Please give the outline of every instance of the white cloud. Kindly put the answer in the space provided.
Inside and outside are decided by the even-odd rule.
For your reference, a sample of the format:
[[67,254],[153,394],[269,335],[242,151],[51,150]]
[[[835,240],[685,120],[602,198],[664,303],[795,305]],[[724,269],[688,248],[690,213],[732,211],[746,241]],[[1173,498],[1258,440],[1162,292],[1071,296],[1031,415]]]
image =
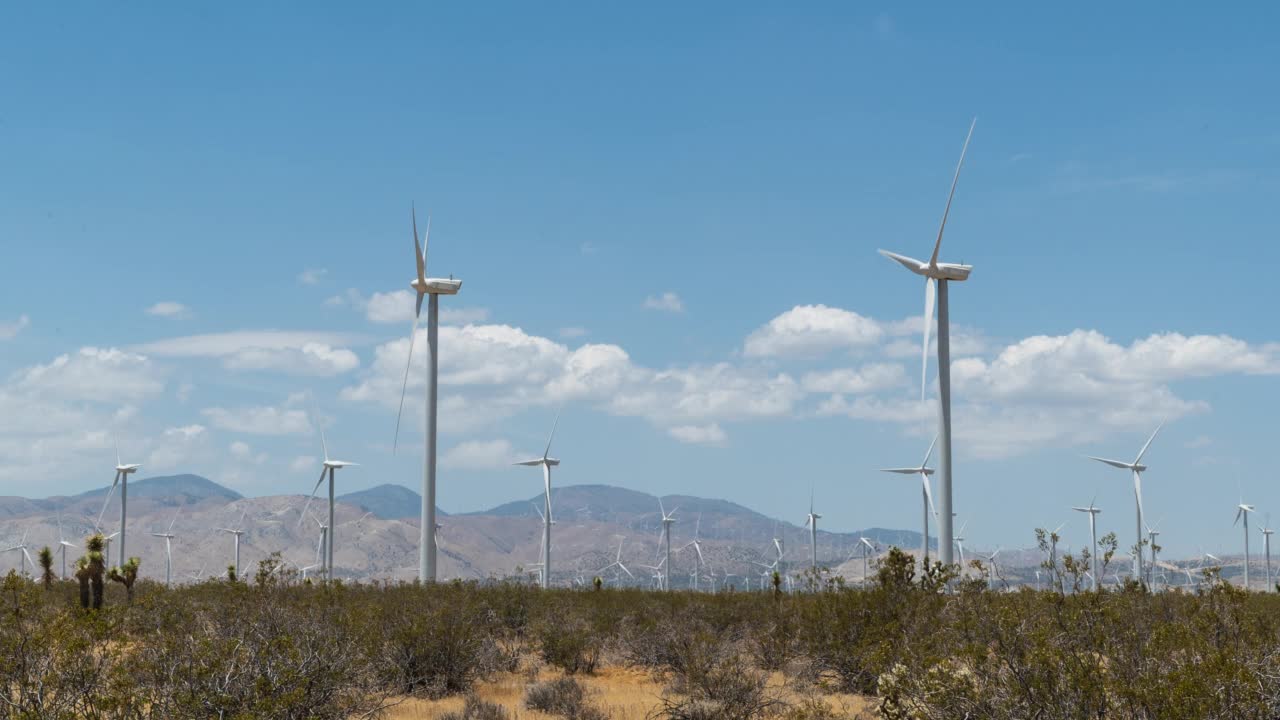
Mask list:
[[359,358],[353,351],[343,348],[336,348],[320,343],[307,343],[298,348],[274,349],[248,348],[224,358],[223,365],[231,370],[266,370],[305,375],[328,376],[347,372],[359,367]]
[[682,313],[685,309],[683,301],[676,293],[668,291],[663,293],[659,296],[650,296],[646,298],[643,304],[643,308],[654,310],[676,313]]
[[885,331],[878,322],[847,310],[820,305],[796,306],[772,319],[765,325],[752,332],[745,341],[744,354],[748,357],[814,356],[841,349],[853,350],[872,347],[880,341]]
[[579,327],[567,327],[559,329],[559,335],[561,338],[570,339],[586,336],[588,332],[585,328]]
[[143,466],[150,472],[161,472],[179,469],[185,464],[191,463],[193,456],[204,450],[207,437],[206,427],[198,424],[167,428],[163,431],[156,445],[148,455]]
[[252,449],[246,442],[236,440],[229,445],[229,451],[233,457],[242,458],[246,458],[252,453]]
[[319,284],[328,274],[328,270],[323,268],[310,268],[304,270],[297,276],[297,280],[300,284],[313,285]]
[[79,402],[89,401],[106,403],[135,402],[158,393],[164,388],[160,371],[145,356],[113,348],[107,349],[85,347],[74,353],[61,355],[48,364],[32,366],[16,374],[10,386],[14,392],[36,394],[47,399],[58,399]]
[[441,457],[441,465],[446,468],[468,470],[491,470],[505,468],[519,460],[510,442],[506,438],[486,441],[465,441],[447,450]]
[[15,337],[30,324],[29,316],[23,314],[16,321],[8,322],[0,322],[0,340],[9,340]]
[[190,309],[186,306],[180,303],[173,301],[160,301],[145,309],[146,314],[159,317],[172,318],[182,318],[190,315]]
[[226,368],[236,370],[268,370],[300,375],[333,375],[352,370],[359,366],[359,360],[353,351],[339,346],[357,339],[353,336],[340,333],[266,330],[262,331],[243,331],[179,337],[142,344],[133,349],[159,357],[180,358],[208,358],[221,360]]
[[413,320],[417,294],[409,290],[396,290],[387,293],[376,292],[363,303],[366,317],[370,322],[382,324],[407,324]]
[[713,423],[705,426],[688,425],[669,428],[667,433],[681,442],[693,444],[699,444],[720,446],[726,444],[727,436],[719,424]]
[[879,391],[908,384],[906,373],[901,365],[888,363],[871,363],[856,369],[850,368],[840,368],[827,371],[818,371],[806,373],[800,382],[807,392],[818,393],[841,393],[858,394]]
[[297,474],[313,471],[320,466],[320,462],[318,458],[314,456],[296,456],[289,464],[289,471]]
[[312,426],[306,413],[302,410],[261,406],[230,409],[218,407],[206,408],[200,412],[217,428],[234,432],[257,435],[298,435],[311,433]]

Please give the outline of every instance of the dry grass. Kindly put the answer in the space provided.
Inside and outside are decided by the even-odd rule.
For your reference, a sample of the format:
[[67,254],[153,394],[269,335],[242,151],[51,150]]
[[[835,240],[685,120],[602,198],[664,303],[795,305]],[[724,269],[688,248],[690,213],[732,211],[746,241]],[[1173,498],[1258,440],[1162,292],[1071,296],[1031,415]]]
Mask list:
[[[593,704],[605,711],[612,720],[646,720],[654,709],[659,707],[663,686],[643,671],[622,667],[602,667],[594,676],[579,675],[575,676],[587,689]],[[532,681],[526,673],[503,673],[477,685],[476,695],[482,699],[499,704],[508,710],[514,720],[535,720],[555,717],[544,713],[525,709],[523,703],[525,690]],[[385,720],[435,720],[446,712],[460,710],[465,698],[458,696],[434,701],[406,698],[383,716]],[[822,698],[831,708],[847,718],[873,718],[875,702],[871,699],[854,695],[832,694]],[[794,690],[787,686],[781,674],[775,674],[770,683],[784,699],[799,699]],[[544,670],[538,677],[539,681],[554,679],[559,673]]]

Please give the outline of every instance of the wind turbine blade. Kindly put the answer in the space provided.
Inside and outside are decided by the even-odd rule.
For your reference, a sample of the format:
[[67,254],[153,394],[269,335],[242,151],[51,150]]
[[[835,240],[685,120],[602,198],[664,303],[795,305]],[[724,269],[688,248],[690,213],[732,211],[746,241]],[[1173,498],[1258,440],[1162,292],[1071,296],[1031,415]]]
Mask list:
[[118,439],[113,438],[113,441],[116,452],[117,458],[117,468],[122,464],[120,452],[119,453]]
[[1162,421],[1142,448],[1133,464],[1139,464],[1153,441],[1163,427],[1164,422]]
[[930,334],[933,323],[933,317],[935,301],[935,281],[931,278],[926,278],[925,301],[925,308],[923,318],[922,368],[922,375],[921,396],[923,401],[927,394],[927,374]]
[[934,448],[939,437],[940,433],[936,433],[927,452],[921,467],[923,468],[927,466],[931,457]]
[[547,459],[549,456],[549,451],[555,434],[558,427],[558,423],[563,407],[561,407],[557,412],[557,414],[553,423],[553,427],[549,437],[548,442],[544,451],[543,460]]
[[1128,469],[1132,470],[1132,464],[1120,461],[1107,459],[1093,456],[1086,456],[1087,458],[1115,467],[1123,469]]
[[1242,507],[1238,507],[1234,522],[1233,521],[1233,526],[1238,525],[1241,517],[1244,511]]
[[972,122],[963,147],[955,172],[934,248],[929,264],[930,268],[937,268],[938,258],[944,230],[949,214],[950,209],[967,150],[976,122],[976,116]]
[[325,478],[329,468],[322,468],[322,471],[318,480],[312,492],[305,503],[298,525],[301,526],[303,520],[306,516],[310,501],[315,498],[318,491]]
[[419,323],[422,294],[418,294],[418,308],[419,312],[415,314],[409,338],[409,347],[407,355],[406,366],[402,384],[402,391],[397,416],[395,436],[393,440],[393,456],[398,446],[398,433],[402,417],[404,401],[407,389],[407,383],[411,366],[412,353],[416,337],[416,330]]
[[425,283],[425,254],[421,245],[416,227],[416,209],[411,204],[411,211],[415,249],[415,258],[418,280]]
[[1135,470],[1133,473],[1134,480],[1135,496],[1139,515],[1145,517],[1145,514],[1142,503],[1141,486],[1141,474]]
[[180,508],[175,514],[166,532],[170,534],[176,522],[176,520],[180,513]]
[[928,476],[924,473],[920,474],[930,513],[936,518],[938,515],[934,505]]
[[322,443],[322,448],[324,459],[327,462],[329,458],[327,450],[327,444],[323,428],[323,422],[320,416],[314,400],[314,398],[311,399],[312,411],[316,425],[318,429]]
[[114,490],[120,479],[121,474],[119,470],[117,470],[112,486],[110,487],[103,507],[95,526],[96,528],[100,528],[102,520],[104,516]]

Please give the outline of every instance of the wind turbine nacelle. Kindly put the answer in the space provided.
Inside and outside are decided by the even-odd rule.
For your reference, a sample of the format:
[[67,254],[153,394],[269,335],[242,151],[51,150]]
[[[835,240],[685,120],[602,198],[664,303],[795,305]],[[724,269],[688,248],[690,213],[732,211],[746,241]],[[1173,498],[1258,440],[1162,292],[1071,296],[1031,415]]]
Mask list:
[[945,263],[939,263],[937,270],[930,270],[928,274],[938,279],[943,279],[951,281],[962,281],[967,280],[972,270],[972,266],[968,265]]
[[455,295],[459,292],[462,282],[460,279],[448,278],[427,278],[425,283],[419,282],[416,278],[409,284],[415,289],[427,294],[440,295]]
[[1140,473],[1145,471],[1148,469],[1146,465],[1136,464],[1132,466],[1132,471]]

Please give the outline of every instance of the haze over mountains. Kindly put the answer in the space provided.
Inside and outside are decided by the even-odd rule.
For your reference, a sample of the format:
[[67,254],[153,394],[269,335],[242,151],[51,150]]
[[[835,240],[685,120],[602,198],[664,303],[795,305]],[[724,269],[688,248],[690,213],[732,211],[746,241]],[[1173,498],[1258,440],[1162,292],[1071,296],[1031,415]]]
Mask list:
[[[247,497],[198,475],[183,474],[130,481],[127,554],[141,557],[144,577],[163,577],[163,541],[148,534],[173,526],[174,578],[185,580],[196,574],[222,574],[231,561],[233,545],[230,535],[215,528],[242,528],[241,572],[251,571],[261,559],[276,550],[300,569],[317,562],[318,522],[326,510],[322,497],[311,501],[307,518],[301,515],[307,499],[300,495]],[[559,583],[586,581],[614,559],[621,541],[624,561],[635,577],[621,576],[618,581],[647,585],[652,574],[639,566],[656,564],[659,557],[658,498],[643,492],[605,485],[579,485],[553,489],[553,579]],[[670,494],[661,500],[679,519],[673,530],[673,587],[689,585],[695,565],[693,549],[680,551],[698,532],[706,564],[722,582],[726,574],[739,586],[748,575],[756,582],[776,557],[771,540],[778,536],[785,549],[784,565],[796,571],[809,565],[808,529],[724,500]],[[345,578],[411,580],[416,576],[420,494],[402,486],[387,484],[338,496],[335,514],[335,575]],[[538,560],[541,534],[540,495],[529,499],[506,502],[481,512],[450,514],[440,511],[441,578],[496,578],[528,575],[526,568]],[[119,499],[115,495],[102,515],[106,487],[75,495],[41,498],[0,497],[0,543],[15,544],[26,534],[28,547],[56,546],[60,535],[77,544],[92,532],[101,513],[103,530],[114,533],[119,527]],[[860,580],[863,566],[857,538],[867,536],[882,550],[893,544],[913,553],[920,546],[918,531],[870,528],[852,533],[818,532],[818,561],[850,580]],[[999,559],[1010,568],[1035,565],[1040,559],[1035,551],[1004,551]],[[18,566],[17,552],[0,558],[0,570]]]

